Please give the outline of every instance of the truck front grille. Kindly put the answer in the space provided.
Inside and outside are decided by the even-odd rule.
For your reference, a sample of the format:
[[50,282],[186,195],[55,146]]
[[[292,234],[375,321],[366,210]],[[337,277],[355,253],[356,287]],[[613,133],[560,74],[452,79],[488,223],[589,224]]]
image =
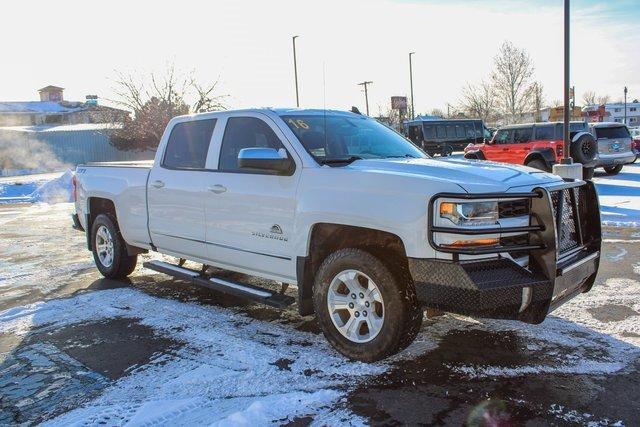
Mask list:
[[551,196],[554,214],[556,219],[556,223],[558,227],[558,239],[557,243],[558,253],[561,255],[571,250],[576,248],[580,245],[579,238],[575,197],[571,188],[567,188],[559,191],[552,192]]
[[499,202],[498,205],[499,219],[510,218],[529,215],[530,211],[530,199],[517,199],[515,200],[508,200]]

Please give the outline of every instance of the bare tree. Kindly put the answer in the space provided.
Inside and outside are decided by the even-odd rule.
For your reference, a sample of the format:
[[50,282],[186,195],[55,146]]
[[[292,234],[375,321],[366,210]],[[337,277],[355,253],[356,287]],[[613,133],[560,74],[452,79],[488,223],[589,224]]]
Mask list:
[[216,111],[225,109],[226,107],[223,101],[228,95],[215,95],[215,91],[218,84],[218,79],[212,84],[205,86],[192,79],[191,85],[196,94],[196,99],[192,107],[192,111],[195,112]]
[[611,98],[609,95],[600,95],[602,96],[598,96],[597,101],[598,104],[601,105],[609,103]]
[[493,121],[497,115],[497,102],[491,85],[483,80],[480,84],[477,85],[469,84],[464,88],[462,93],[463,99],[461,103],[461,108],[468,116],[480,118],[485,122]]
[[583,94],[582,98],[582,102],[586,105],[591,105],[596,104],[598,98],[595,92],[593,91],[588,91]]
[[170,63],[162,73],[151,72],[147,77],[117,72],[114,81],[114,91],[117,97],[113,102],[132,112],[132,117],[127,117],[121,127],[117,127],[110,135],[110,140],[113,145],[124,150],[141,150],[157,147],[168,121],[175,116],[185,114],[220,110],[225,108],[223,101],[227,95],[217,95],[218,81],[205,85],[198,82],[194,77],[193,72],[185,73],[177,70],[174,64]]
[[511,42],[507,41],[501,45],[498,53],[494,58],[494,66],[491,78],[493,85],[499,108],[503,114],[507,122],[512,123],[518,119],[521,115],[531,107],[531,97],[532,91],[530,90],[531,80],[534,71],[534,67],[530,57],[526,51],[515,46]]

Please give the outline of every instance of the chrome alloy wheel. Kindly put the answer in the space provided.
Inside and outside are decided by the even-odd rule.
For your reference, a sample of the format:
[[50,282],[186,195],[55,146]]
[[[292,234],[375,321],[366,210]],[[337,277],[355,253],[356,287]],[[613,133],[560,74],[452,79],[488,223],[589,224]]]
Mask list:
[[109,230],[106,226],[102,225],[97,229],[95,243],[96,250],[100,263],[105,267],[109,268],[113,264],[114,256],[114,245],[112,236]]
[[327,299],[327,305],[333,324],[342,335],[351,341],[357,343],[363,343],[373,340],[381,331],[384,321],[384,303],[379,289],[372,279],[362,272],[355,270],[346,270],[337,274],[333,279],[329,287]]

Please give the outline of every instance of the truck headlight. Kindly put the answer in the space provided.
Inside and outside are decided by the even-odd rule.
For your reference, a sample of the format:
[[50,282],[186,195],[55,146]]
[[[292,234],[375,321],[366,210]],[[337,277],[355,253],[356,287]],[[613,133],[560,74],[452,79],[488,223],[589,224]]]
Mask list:
[[439,209],[440,218],[444,218],[449,220],[457,226],[480,226],[495,225],[498,220],[498,202],[441,202]]

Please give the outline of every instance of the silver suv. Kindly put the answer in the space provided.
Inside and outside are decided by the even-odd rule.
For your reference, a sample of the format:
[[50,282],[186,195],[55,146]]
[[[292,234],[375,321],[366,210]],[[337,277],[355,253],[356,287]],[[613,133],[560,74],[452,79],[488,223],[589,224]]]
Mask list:
[[591,123],[589,126],[589,132],[597,139],[598,151],[595,167],[603,167],[606,173],[610,175],[618,174],[622,170],[623,165],[633,163],[635,159],[635,155],[632,149],[632,139],[629,131],[626,125],[620,123],[608,122],[603,122],[599,123]]

